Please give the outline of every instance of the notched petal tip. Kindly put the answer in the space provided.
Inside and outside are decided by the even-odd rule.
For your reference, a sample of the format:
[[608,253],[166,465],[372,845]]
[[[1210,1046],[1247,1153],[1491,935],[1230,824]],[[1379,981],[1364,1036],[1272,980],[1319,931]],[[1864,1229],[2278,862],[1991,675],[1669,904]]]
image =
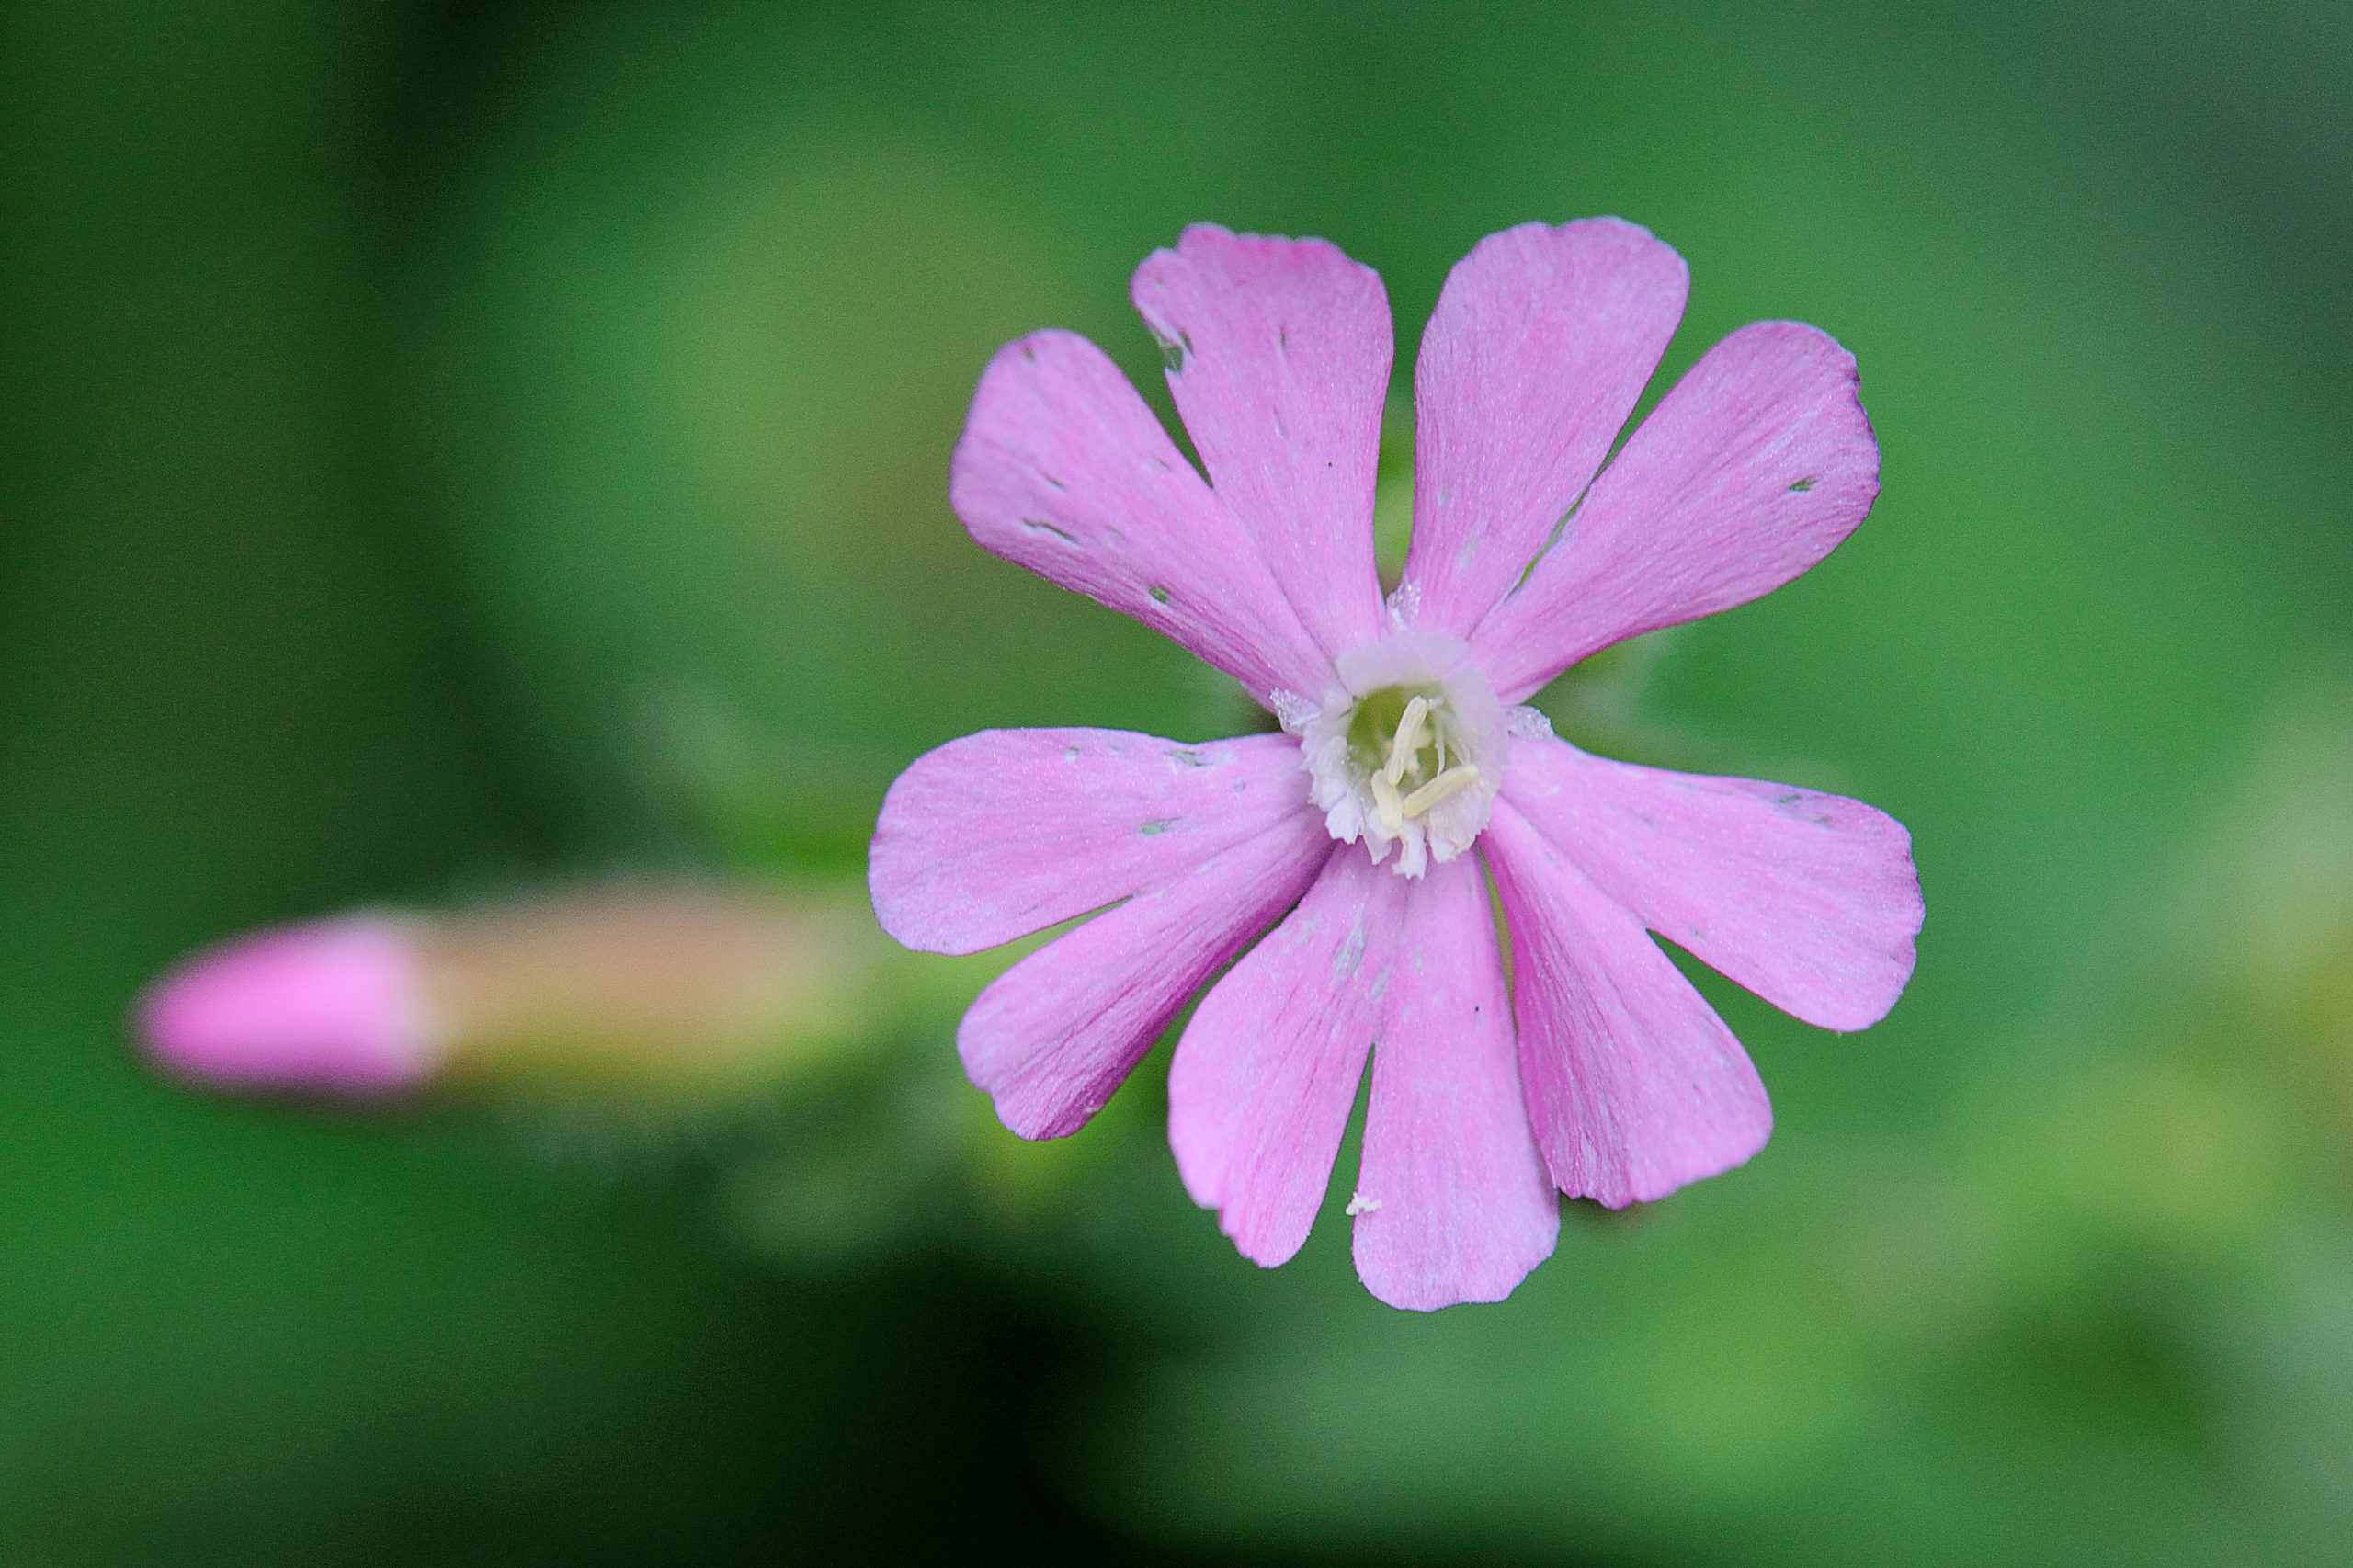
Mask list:
[[[1176,246],[1156,248],[1139,265],[1131,280],[1131,301],[1164,352],[1172,382],[1182,379],[1193,356],[1207,345],[1195,342],[1196,317],[1215,334],[1230,312],[1273,306],[1278,316],[1299,312],[1294,326],[1302,332],[1379,327],[1381,368],[1385,371],[1388,360],[1386,291],[1379,273],[1325,239],[1233,232],[1219,224],[1198,222],[1186,226]],[[1255,337],[1222,342],[1221,348],[1283,357],[1291,346],[1279,329],[1263,343]],[[1348,318],[1377,306],[1377,321]]]
[[1793,1014],[1821,1028],[1843,1034],[1866,1030],[1883,1021],[1901,999],[1917,966],[1917,938],[1925,926],[1925,898],[1911,848],[1911,836],[1900,822],[1870,807],[1863,807],[1885,825],[1888,868],[1881,892],[1883,965],[1873,979],[1850,983],[1837,1005],[1823,1006],[1817,1015]]
[[1768,1141],[1770,1103],[1753,1064],[1725,1025],[1630,913],[1611,899],[1507,800],[1499,804],[1484,846],[1512,933],[1520,1072],[1538,1145],[1559,1189],[1614,1208],[1648,1200],[1746,1162]]
[[[1541,281],[1551,282],[1550,268],[1563,259],[1574,258],[1617,271],[1638,267],[1679,278],[1688,295],[1688,264],[1679,252],[1642,223],[1613,215],[1598,215],[1552,224],[1539,219],[1488,234],[1476,244],[1466,258],[1477,257],[1491,267],[1538,269]],[[1645,281],[1654,287],[1665,278],[1655,275]]]
[[1557,540],[1480,623],[1472,639],[1505,701],[1520,700],[1576,660],[1633,635],[1704,617],[1761,597],[1813,568],[1862,523],[1878,494],[1879,450],[1860,402],[1855,358],[1829,335],[1804,323],[1770,321],[1749,324],[1718,343],[1676,384],[1592,483]]
[[1348,256],[1340,246],[1328,239],[1233,230],[1215,222],[1195,222],[1185,226],[1175,247],[1157,247],[1138,267],[1136,277],[1142,278],[1160,257],[1177,257],[1199,262],[1256,266],[1290,256],[1312,259],[1317,265],[1347,269],[1380,284],[1376,270]]
[[1422,340],[1415,373],[1415,525],[1404,577],[1422,590],[1429,625],[1468,633],[1521,579],[1556,537],[1646,386],[1683,314],[1689,270],[1677,252],[1639,226],[1616,219],[1588,219],[1560,225],[1527,224],[1487,236],[1451,272]]
[[1178,1041],[1168,1084],[1170,1143],[1188,1191],[1197,1203],[1220,1210],[1220,1227],[1245,1256],[1266,1267],[1284,1263],[1302,1245],[1322,1202],[1377,1025],[1381,995],[1392,980],[1395,915],[1404,883],[1375,869],[1366,857],[1342,848],[1327,853],[1312,887],[1287,917],[1211,988]]
[[1529,1275],[1550,1257],[1554,1247],[1549,1243],[1540,1253],[1501,1271],[1488,1270],[1475,1276],[1451,1272],[1439,1278],[1402,1275],[1377,1266],[1370,1267],[1359,1252],[1355,1266],[1359,1282],[1375,1300],[1392,1309],[1432,1314],[1454,1307],[1495,1304],[1508,1300]]
[[1131,298],[1163,350],[1171,392],[1217,495],[1240,521],[1303,625],[1327,657],[1378,633],[1381,608],[1371,533],[1381,426],[1393,349],[1386,294],[1378,275],[1325,241],[1243,234],[1194,224],[1173,250],[1155,251],[1136,269]]
[[1074,333],[1047,329],[1001,348],[983,375],[950,462],[949,500],[972,538],[983,548],[1173,638],[1259,698],[1276,687],[1319,688],[1326,662],[1245,528],[1177,449],[1131,383],[1097,346]]
[[1593,756],[1560,741],[1540,741],[1518,750],[1506,794],[1529,823],[1608,899],[1644,926],[1791,1016],[1821,1028],[1848,1032],[1874,1024],[1893,1006],[1913,971],[1924,906],[1908,831],[1888,814],[1847,797],[1756,780],[1678,773]]
[[1518,1072],[1514,1026],[1484,877],[1475,863],[1440,868],[1404,896],[1398,972],[1381,998],[1385,1011],[1375,1052],[1354,1217],[1353,1253],[1358,1277],[1374,1297],[1392,1306],[1420,1311],[1503,1299],[1555,1248],[1559,1226],[1558,1200],[1534,1140]]

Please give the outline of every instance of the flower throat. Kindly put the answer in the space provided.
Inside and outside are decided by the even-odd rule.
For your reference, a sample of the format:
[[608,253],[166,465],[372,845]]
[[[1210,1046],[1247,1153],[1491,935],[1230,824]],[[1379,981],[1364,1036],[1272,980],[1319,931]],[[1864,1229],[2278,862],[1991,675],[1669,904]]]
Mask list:
[[1379,823],[1392,835],[1436,805],[1479,780],[1481,771],[1465,755],[1466,749],[1441,687],[1393,686],[1370,693],[1358,703],[1348,723],[1347,741],[1351,762],[1365,771]]

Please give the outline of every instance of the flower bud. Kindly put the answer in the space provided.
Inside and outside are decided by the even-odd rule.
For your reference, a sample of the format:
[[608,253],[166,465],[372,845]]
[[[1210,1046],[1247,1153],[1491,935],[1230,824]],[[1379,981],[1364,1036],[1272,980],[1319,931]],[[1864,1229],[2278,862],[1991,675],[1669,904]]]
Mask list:
[[176,1075],[229,1088],[370,1096],[408,1088],[430,1077],[442,1054],[439,1029],[428,1013],[410,922],[361,913],[250,935],[198,954],[150,988],[138,1007],[138,1030],[154,1059]]
[[353,914],[246,937],[192,958],[153,987],[138,1009],[137,1028],[151,1054],[175,1074],[227,1088],[370,1097],[439,1081],[589,1076],[651,1086],[760,1073],[809,1062],[870,1036],[877,1025],[880,970],[892,956],[860,900],[766,894],[724,888],[620,886],[570,890],[452,915]]

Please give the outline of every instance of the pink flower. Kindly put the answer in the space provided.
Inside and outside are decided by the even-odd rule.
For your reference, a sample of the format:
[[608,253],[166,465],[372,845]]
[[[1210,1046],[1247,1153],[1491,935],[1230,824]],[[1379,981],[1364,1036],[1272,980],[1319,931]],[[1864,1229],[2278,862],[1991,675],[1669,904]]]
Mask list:
[[190,956],[148,987],[134,1006],[131,1028],[157,1066],[184,1082],[232,1091],[382,1101],[452,1080],[688,1088],[814,1066],[873,1036],[890,949],[858,905],[833,897],[707,885],[621,883],[551,888],[512,902],[449,914],[354,912],[244,935]]
[[[1382,1301],[1419,1309],[1503,1298],[1555,1244],[1558,1189],[1618,1208],[1744,1163],[1768,1137],[1769,1102],[1741,1046],[1648,935],[1654,931],[1808,1023],[1851,1031],[1882,1017],[1909,978],[1923,910],[1904,829],[1868,805],[1804,790],[1640,767],[1580,753],[1521,703],[1567,666],[1620,640],[1745,603],[1806,572],[1861,522],[1876,494],[1878,458],[1849,354],[1810,325],[1758,322],[1718,343],[1610,459],[1610,448],[1680,321],[1688,278],[1680,256],[1637,225],[1604,218],[1490,235],[1453,269],[1423,339],[1416,371],[1415,526],[1402,586],[1383,603],[1373,562],[1374,470],[1392,344],[1381,282],[1331,244],[1192,229],[1138,269],[1131,297],[1167,354],[1171,392],[1211,481],[1206,484],[1101,350],[1069,332],[1040,331],[1006,347],[983,375],[951,468],[952,506],[983,547],[1158,629],[1240,681],[1284,729],[1203,745],[1092,729],[983,732],[921,757],[890,790],[871,849],[870,890],[884,929],[913,949],[967,954],[1097,909],[1105,912],[1012,967],[976,1000],[959,1031],[961,1060],[1010,1129],[1030,1139],[1068,1134],[1091,1118],[1189,998],[1229,962],[1181,1036],[1169,1079],[1170,1138],[1185,1184],[1248,1258],[1273,1267],[1296,1253],[1321,1202],[1369,1053],[1373,1075],[1352,1217],[1358,1275]],[[1491,910],[1499,893],[1511,978]]]

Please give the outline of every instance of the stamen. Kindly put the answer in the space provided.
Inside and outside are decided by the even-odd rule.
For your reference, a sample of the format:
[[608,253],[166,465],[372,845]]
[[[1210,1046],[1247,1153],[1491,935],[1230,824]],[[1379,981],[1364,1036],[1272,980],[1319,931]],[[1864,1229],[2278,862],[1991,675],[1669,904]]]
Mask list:
[[1401,716],[1384,770],[1389,783],[1396,785],[1411,766],[1412,759],[1423,747],[1423,726],[1431,706],[1427,698],[1417,695],[1409,699]]
[[[1399,811],[1405,819],[1419,816],[1431,807],[1472,784],[1479,778],[1480,773],[1475,765],[1464,764],[1436,777],[1400,801]],[[1376,799],[1380,792],[1376,786]]]
[[1380,642],[1345,650],[1333,662],[1339,683],[1305,723],[1285,727],[1300,738],[1312,801],[1334,839],[1364,846],[1373,863],[1412,879],[1470,850],[1488,824],[1506,753],[1506,717],[1484,676],[1469,660],[1467,643],[1405,629]]

